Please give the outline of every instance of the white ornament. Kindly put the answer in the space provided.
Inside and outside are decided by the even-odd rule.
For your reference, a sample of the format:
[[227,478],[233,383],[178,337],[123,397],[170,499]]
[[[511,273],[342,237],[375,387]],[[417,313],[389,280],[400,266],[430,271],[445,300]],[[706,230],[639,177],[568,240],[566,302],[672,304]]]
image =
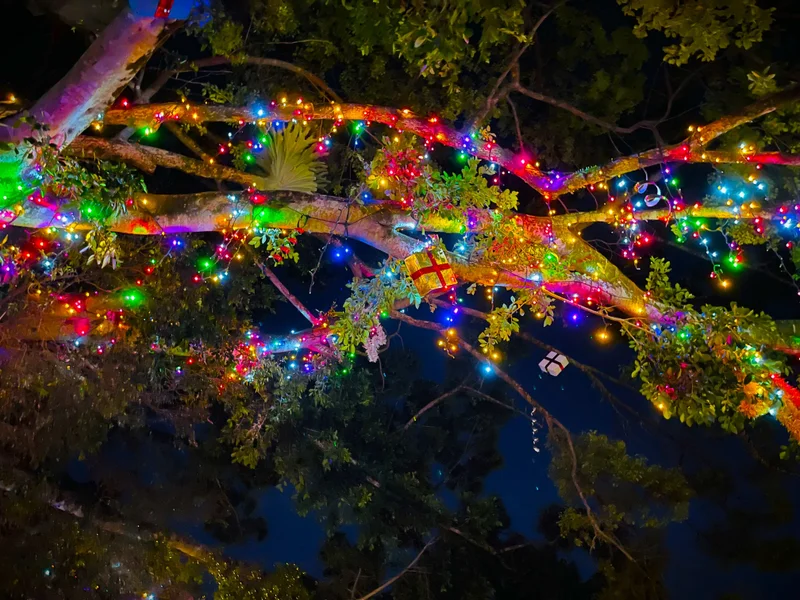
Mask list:
[[558,376],[569,363],[567,357],[551,350],[546,357],[539,362],[539,366],[542,371],[554,376]]

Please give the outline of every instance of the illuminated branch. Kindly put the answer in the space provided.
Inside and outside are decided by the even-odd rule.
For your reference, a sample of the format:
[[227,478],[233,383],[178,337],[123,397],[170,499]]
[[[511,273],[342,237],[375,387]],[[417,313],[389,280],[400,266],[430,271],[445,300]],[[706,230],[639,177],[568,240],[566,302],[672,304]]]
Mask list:
[[771,112],[800,97],[800,86],[774,95],[746,107],[736,116],[724,117],[703,127],[682,143],[616,159],[603,166],[568,174],[545,174],[528,159],[490,142],[473,139],[468,131],[459,131],[441,122],[438,118],[420,119],[407,110],[356,104],[335,104],[319,107],[309,104],[269,107],[229,107],[210,105],[187,106],[175,103],[136,106],[126,110],[117,109],[108,111],[105,116],[105,123],[120,125],[145,125],[153,123],[156,113],[163,113],[164,118],[177,118],[192,122],[220,121],[225,122],[280,120],[345,120],[378,122],[454,148],[464,148],[477,157],[501,165],[548,198],[574,192],[594,184],[646,167],[667,162],[700,162],[704,163],[745,162],[796,165],[800,160],[797,156],[774,153],[753,154],[750,160],[743,154],[703,151],[704,146],[714,139],[740,125]]
[[723,117],[707,125],[697,127],[691,136],[679,144],[652,150],[613,160],[603,166],[573,173],[559,179],[557,184],[550,187],[552,193],[558,195],[571,193],[597,183],[647,167],[667,162],[700,162],[704,163],[747,162],[796,165],[798,161],[797,156],[786,156],[775,153],[756,154],[754,159],[747,161],[747,155],[704,151],[704,147],[713,140],[739,126],[772,112],[792,102],[800,100],[800,86],[777,93],[745,107],[736,115]]
[[[137,197],[133,208],[110,223],[109,228],[115,232],[139,235],[163,235],[185,232],[222,231],[257,226],[291,229],[301,227],[310,234],[331,234],[360,241],[396,258],[403,258],[423,247],[425,243],[402,234],[400,228],[411,224],[407,213],[386,211],[379,206],[367,207],[347,202],[335,197],[285,192],[270,194],[268,205],[254,208],[245,193],[212,193],[164,196],[148,195]],[[493,263],[469,259],[456,254],[448,255],[454,271],[460,281],[520,288],[533,288],[544,284],[548,290],[571,297],[575,295],[612,305],[629,314],[643,316],[649,312],[643,293],[608,260],[565,227],[562,243],[569,252],[579,252],[595,270],[592,276],[574,272],[564,279],[533,282],[523,274],[501,269]],[[58,213],[44,206],[32,204],[13,222],[15,226],[39,228],[65,225],[55,218]],[[550,219],[526,216],[523,220],[526,235],[532,244],[547,243],[545,226]],[[431,232],[454,233],[461,232],[463,225],[460,220],[432,217],[424,226]],[[91,229],[92,223],[76,221],[69,226],[75,230]],[[481,220],[490,218],[487,213],[478,216]]]
[[[681,211],[676,211],[665,208],[641,210],[631,213],[631,219],[653,221],[658,220],[666,221],[671,219],[685,217],[735,219],[747,220],[752,219],[778,220],[782,217],[781,213],[749,208],[749,204],[744,204],[740,206],[689,206]],[[552,217],[554,225],[564,225],[568,227],[585,224],[604,222],[612,224],[619,215],[608,210],[600,210],[583,213],[569,213]]]
[[378,122],[454,148],[461,148],[474,145],[475,151],[469,151],[482,159],[494,162],[513,172],[538,191],[545,193],[549,179],[527,159],[487,141],[471,139],[468,132],[459,131],[443,123],[437,118],[421,119],[414,116],[409,110],[356,104],[335,104],[317,107],[310,104],[269,107],[230,107],[211,105],[194,105],[187,109],[185,104],[175,103],[165,103],[136,106],[124,110],[120,109],[108,110],[103,121],[110,125],[131,125],[144,126],[153,123],[155,113],[163,113],[164,118],[178,118],[191,123],[210,122],[255,122],[275,119],[286,120],[323,120],[340,121],[344,120]]
[[261,176],[248,173],[217,163],[212,160],[202,161],[154,147],[128,143],[124,141],[82,136],[76,139],[67,150],[69,154],[78,158],[85,157],[119,161],[129,163],[151,174],[157,166],[179,170],[198,177],[230,181],[258,189],[265,189],[267,180]]

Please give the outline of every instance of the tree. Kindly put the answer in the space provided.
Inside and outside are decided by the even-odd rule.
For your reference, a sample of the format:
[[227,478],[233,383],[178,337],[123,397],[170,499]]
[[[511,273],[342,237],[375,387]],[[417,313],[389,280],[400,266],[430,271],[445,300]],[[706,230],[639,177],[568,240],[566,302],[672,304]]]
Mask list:
[[[494,1],[432,10],[423,3],[399,9],[360,1],[342,9],[331,1],[217,3],[185,28],[192,36],[163,51],[157,74],[143,68],[155,50],[184,23],[122,11],[93,42],[73,69],[32,107],[6,119],[2,130],[1,215],[9,234],[1,251],[0,340],[4,349],[0,436],[16,462],[31,468],[70,452],[98,447],[112,423],[126,426],[153,414],[163,416],[190,440],[196,423],[222,410],[233,462],[253,468],[270,453],[283,479],[301,490],[301,500],[330,503],[327,492],[346,499],[346,506],[373,509],[371,488],[386,489],[388,471],[372,475],[368,468],[371,452],[392,472],[410,457],[395,462],[385,446],[356,455],[357,440],[337,445],[352,420],[360,433],[371,426],[348,400],[365,398],[367,388],[349,397],[342,393],[365,355],[383,371],[388,320],[436,332],[443,352],[467,355],[515,390],[547,429],[567,501],[576,505],[561,516],[562,530],[575,530],[635,563],[628,545],[636,537],[619,534],[621,501],[595,497],[597,480],[582,472],[580,454],[603,445],[620,468],[619,448],[601,438],[576,436],[515,380],[499,362],[501,349],[512,340],[538,341],[521,322],[531,312],[549,325],[560,306],[597,316],[604,325],[600,337],[618,329],[635,352],[640,391],[666,417],[742,433],[752,421],[773,412],[795,441],[800,439],[800,392],[788,380],[787,357],[797,353],[792,325],[732,304],[729,308],[695,302],[690,290],[670,280],[670,263],[653,258],[646,283],[626,274],[639,266],[646,246],[670,229],[678,241],[697,240],[723,292],[730,288],[747,246],[766,246],[794,280],[792,245],[798,209],[790,200],[798,164],[796,135],[800,90],[790,69],[760,44],[776,13],[747,0],[662,10],[652,2],[619,2],[621,12],[609,26],[602,9]],[[326,257],[340,256],[354,275],[342,304],[309,308],[284,280],[297,262],[313,287],[330,275]],[[430,260],[442,253],[456,278],[458,289],[423,290],[404,260],[418,253]],[[324,462],[307,481],[303,459],[311,451],[363,474],[340,490],[302,493],[305,486],[326,481]],[[302,332],[261,332],[255,323],[280,298],[292,304],[310,325]],[[436,506],[414,517],[416,535],[406,546],[433,555],[433,529],[445,527]],[[676,505],[685,501],[684,481],[668,471],[653,474],[655,489],[670,483]],[[489,401],[480,386],[463,384],[433,400],[434,407],[464,395]],[[299,448],[286,432],[298,423],[323,422]],[[686,93],[695,99],[708,90],[702,109],[676,116]],[[489,310],[458,294],[485,286]],[[404,310],[426,303],[444,319],[423,319]],[[710,60],[706,74],[689,73],[677,67]],[[464,317],[486,323],[481,333],[456,324]],[[700,201],[696,182],[705,175],[712,192]],[[435,492],[415,489],[412,496],[436,505]],[[657,98],[649,105],[644,88],[661,81]],[[492,527],[477,528],[477,545],[492,537]],[[647,470],[644,464],[628,458],[624,472]],[[630,155],[612,149],[619,138],[632,148]],[[612,73],[604,65],[617,58],[623,65]],[[663,51],[649,32],[669,39]],[[380,536],[403,538],[403,527]],[[197,38],[211,56],[197,56]],[[712,236],[724,239],[723,258]]]

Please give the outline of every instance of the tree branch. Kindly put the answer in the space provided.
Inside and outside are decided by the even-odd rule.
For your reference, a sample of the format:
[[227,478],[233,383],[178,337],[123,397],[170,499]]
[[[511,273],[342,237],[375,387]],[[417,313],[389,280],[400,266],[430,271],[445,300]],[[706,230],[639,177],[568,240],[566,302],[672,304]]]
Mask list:
[[[104,119],[107,125],[148,125],[154,123],[156,113],[162,113],[167,118],[185,119],[189,122],[257,122],[275,119],[287,121],[293,120],[325,120],[338,121],[347,120],[377,122],[420,136],[432,142],[437,142],[455,148],[462,148],[465,144],[465,132],[459,131],[443,123],[437,118],[421,119],[414,116],[409,110],[356,104],[336,104],[329,106],[316,107],[308,103],[301,106],[291,105],[259,108],[255,107],[229,107],[213,105],[200,105],[187,108],[185,104],[172,103],[135,106],[128,109],[114,109],[107,112]],[[471,153],[480,158],[497,163],[518,176],[538,191],[546,192],[547,179],[533,163],[491,142],[469,138],[475,147]]]
[[[636,562],[630,554],[615,537],[605,532],[600,525],[583,491],[577,476],[578,460],[569,430],[557,419],[530,395],[520,384],[497,365],[492,363],[491,367],[493,372],[517,392],[528,404],[541,413],[552,434],[555,435],[557,431],[564,435],[572,462],[572,470],[571,475],[574,486],[589,519],[597,536],[618,549],[631,561]],[[445,328],[437,323],[419,320],[402,313],[391,311],[391,317],[417,327],[440,332]],[[479,351],[463,338],[458,338],[455,342],[464,349],[479,362],[486,363],[486,358]]]
[[[528,41],[520,46],[512,55],[505,70],[498,78],[486,101],[484,106],[472,120],[471,129],[477,129],[491,111],[492,111],[499,101],[506,97],[509,91],[514,87],[513,85],[507,86],[500,92],[500,87],[512,70],[519,68],[519,61],[526,50],[534,43],[536,34],[538,30],[550,15],[558,8],[565,4],[568,0],[563,0],[552,7],[539,18],[528,35]],[[522,150],[522,144],[520,146]]]
[[212,161],[201,161],[154,147],[128,143],[123,141],[83,136],[76,139],[67,150],[70,155],[80,158],[85,157],[126,162],[152,173],[157,166],[179,170],[198,177],[230,181],[264,191],[268,185],[266,178],[238,170]]
[[163,126],[187,148],[193,152],[197,157],[205,163],[213,164],[214,159],[202,149],[198,143],[197,143],[175,123],[168,122]]
[[[67,145],[105,111],[152,53],[175,28],[165,18],[136,18],[129,9],[125,9],[109,24],[68,73],[40,99],[36,103],[29,112],[38,122],[48,125],[48,134],[60,145]],[[32,133],[32,126],[27,125],[14,128],[0,127],[0,140],[18,142]]]
[[367,594],[359,598],[359,600],[367,600],[378,594],[401,578],[411,569],[415,566],[422,556],[438,539],[434,538],[428,542],[411,562],[399,573],[385,582],[380,586]]
[[[236,61],[235,66],[242,64],[261,66],[274,67],[289,71],[301,76],[306,79],[314,86],[326,95],[334,102],[340,103],[343,101],[336,92],[322,79],[316,75],[299,66],[289,62],[271,58],[247,56]],[[203,68],[223,65],[232,63],[229,58],[222,56],[216,56],[214,57],[205,58],[195,60],[183,67],[172,71],[172,74]]]
[[313,316],[309,310],[295,295],[291,293],[270,268],[261,262],[248,247],[248,250],[253,257],[256,264],[262,272],[291,304],[313,325],[317,325],[319,320]]
[[692,135],[681,143],[663,148],[659,148],[613,160],[603,166],[573,173],[559,179],[548,187],[554,195],[560,195],[573,192],[627,173],[658,164],[669,162],[700,162],[704,163],[741,162],[750,162],[768,164],[797,164],[797,157],[771,153],[755,154],[749,161],[746,154],[711,152],[702,150],[708,143],[733,129],[800,99],[800,85],[767,97],[744,108],[736,115],[723,117],[705,126],[697,127]]
[[511,89],[531,99],[542,102],[566,111],[583,120],[619,134],[628,134],[643,128],[650,129],[654,129],[658,122],[650,120],[644,120],[627,127],[621,127],[609,122],[589,114],[564,101],[530,90],[519,83],[515,82]]
[[418,420],[418,418],[426,412],[445,400],[455,395],[464,389],[463,384],[442,394],[428,403],[408,420],[403,429],[405,432],[412,424]]
[[[728,153],[703,152],[702,147],[713,139],[742,124],[769,113],[800,97],[800,86],[759,101],[742,110],[739,115],[721,118],[704,127],[682,143],[616,159],[603,166],[564,175],[555,173],[545,174],[529,160],[487,141],[465,137],[465,132],[456,130],[433,117],[425,120],[415,117],[410,111],[366,105],[346,104],[318,107],[306,103],[301,107],[285,105],[266,109],[204,105],[187,108],[182,104],[173,103],[137,106],[126,110],[115,109],[106,112],[105,121],[109,124],[149,124],[154,122],[156,113],[193,122],[218,121],[226,122],[278,120],[358,120],[378,122],[454,148],[475,145],[469,148],[470,153],[482,159],[500,164],[549,199],[581,189],[636,170],[666,162],[763,162],[767,164],[797,164],[797,157],[770,153],[756,154],[748,161],[745,156]],[[618,128],[571,107],[573,113],[578,112],[592,122],[607,125],[621,131],[646,126],[642,122],[628,128]],[[546,97],[527,91],[538,99]]]

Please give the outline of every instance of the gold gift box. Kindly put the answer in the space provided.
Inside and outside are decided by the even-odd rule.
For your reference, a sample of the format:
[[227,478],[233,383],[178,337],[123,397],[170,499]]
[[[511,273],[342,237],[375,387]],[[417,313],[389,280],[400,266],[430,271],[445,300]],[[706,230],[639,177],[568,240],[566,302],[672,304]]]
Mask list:
[[424,296],[431,292],[445,289],[457,284],[457,279],[448,261],[444,252],[440,247],[412,254],[404,261],[411,277],[415,284],[420,295]]

